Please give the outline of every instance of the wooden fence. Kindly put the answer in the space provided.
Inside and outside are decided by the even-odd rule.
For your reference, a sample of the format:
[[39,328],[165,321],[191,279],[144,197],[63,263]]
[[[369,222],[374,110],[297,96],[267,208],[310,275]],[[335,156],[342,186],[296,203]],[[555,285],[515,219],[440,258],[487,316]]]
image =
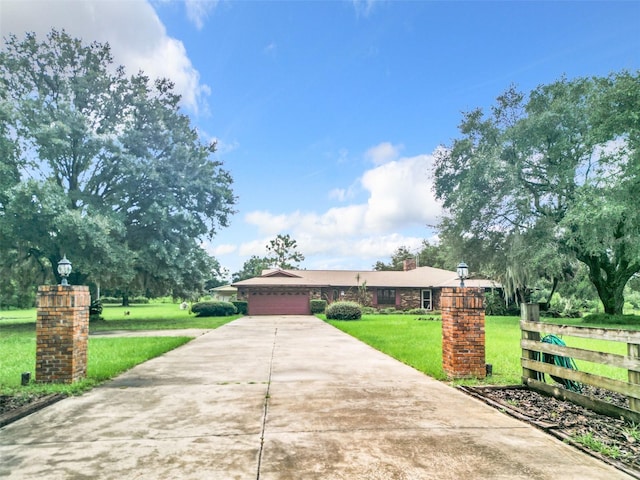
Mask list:
[[[621,417],[640,424],[640,331],[583,327],[543,323],[539,322],[538,304],[522,305],[521,326],[522,337],[521,341],[522,355],[523,383],[533,389],[558,398],[574,402],[600,413],[616,417]],[[628,382],[623,381],[571,369],[541,361],[543,353],[617,367],[628,370]],[[541,333],[550,334],[565,337],[575,337],[622,342],[627,343],[627,356],[541,342]],[[559,385],[550,385],[541,380],[545,374],[618,393],[627,397],[629,401],[629,408],[616,406],[601,400],[566,389]]]

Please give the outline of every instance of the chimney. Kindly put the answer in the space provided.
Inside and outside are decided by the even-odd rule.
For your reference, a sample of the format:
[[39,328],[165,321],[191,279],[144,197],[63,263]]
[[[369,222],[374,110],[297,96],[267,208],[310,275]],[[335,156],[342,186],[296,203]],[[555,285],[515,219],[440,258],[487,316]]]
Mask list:
[[416,262],[416,258],[408,258],[410,259],[405,259],[403,262],[403,270],[406,271],[412,270],[417,268]]

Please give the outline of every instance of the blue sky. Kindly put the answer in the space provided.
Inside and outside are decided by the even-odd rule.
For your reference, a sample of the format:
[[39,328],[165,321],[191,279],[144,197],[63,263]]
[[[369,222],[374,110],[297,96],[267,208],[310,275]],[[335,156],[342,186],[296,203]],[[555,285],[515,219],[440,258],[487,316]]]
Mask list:
[[183,96],[183,106],[204,139],[218,139],[218,158],[233,175],[238,212],[207,248],[233,273],[252,255],[264,256],[266,243],[278,234],[291,234],[306,258],[301,267],[311,269],[331,268],[370,269],[377,259],[386,261],[398,246],[418,247],[423,239],[435,239],[434,225],[441,211],[431,192],[430,170],[433,151],[455,139],[462,112],[487,106],[512,83],[526,91],[564,76],[571,78],[640,68],[640,2],[540,2],[329,1],[274,1],[0,0],[0,33],[32,31],[43,34],[54,26],[86,40],[109,41],[116,61],[131,71],[141,69],[152,75],[170,76]]

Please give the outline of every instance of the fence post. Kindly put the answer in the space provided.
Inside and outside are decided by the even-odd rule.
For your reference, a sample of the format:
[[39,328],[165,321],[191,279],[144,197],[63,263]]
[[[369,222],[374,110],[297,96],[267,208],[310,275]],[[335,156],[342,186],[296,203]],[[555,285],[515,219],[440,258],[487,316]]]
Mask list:
[[[632,359],[640,360],[640,344],[634,344],[630,343],[627,344],[628,350],[628,356]],[[640,385],[640,371],[628,370],[628,377],[629,383],[636,385]],[[628,397],[630,409],[637,412],[640,412],[640,400],[632,397]]]
[[[540,318],[539,311],[539,303],[523,303],[521,306],[521,321],[532,322],[539,322]],[[543,381],[543,373],[532,370],[523,367],[523,373],[522,380],[523,384],[527,384],[529,379],[534,379],[539,381]],[[540,341],[540,333],[521,330],[521,335],[522,339]],[[524,349],[523,348],[522,353],[523,358],[534,360],[536,360],[538,356],[536,352]]]

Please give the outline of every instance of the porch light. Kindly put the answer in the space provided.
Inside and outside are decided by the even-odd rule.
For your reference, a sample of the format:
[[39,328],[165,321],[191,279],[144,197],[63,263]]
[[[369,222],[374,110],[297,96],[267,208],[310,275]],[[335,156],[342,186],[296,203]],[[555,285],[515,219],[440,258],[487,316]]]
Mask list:
[[462,262],[461,261],[457,267],[457,273],[458,277],[460,280],[460,287],[464,287],[464,279],[469,277],[468,276],[468,267],[466,263]]
[[67,259],[65,254],[62,259],[58,262],[57,270],[61,278],[61,285],[65,286],[69,286],[67,278],[70,274],[72,270],[72,266],[71,262]]

